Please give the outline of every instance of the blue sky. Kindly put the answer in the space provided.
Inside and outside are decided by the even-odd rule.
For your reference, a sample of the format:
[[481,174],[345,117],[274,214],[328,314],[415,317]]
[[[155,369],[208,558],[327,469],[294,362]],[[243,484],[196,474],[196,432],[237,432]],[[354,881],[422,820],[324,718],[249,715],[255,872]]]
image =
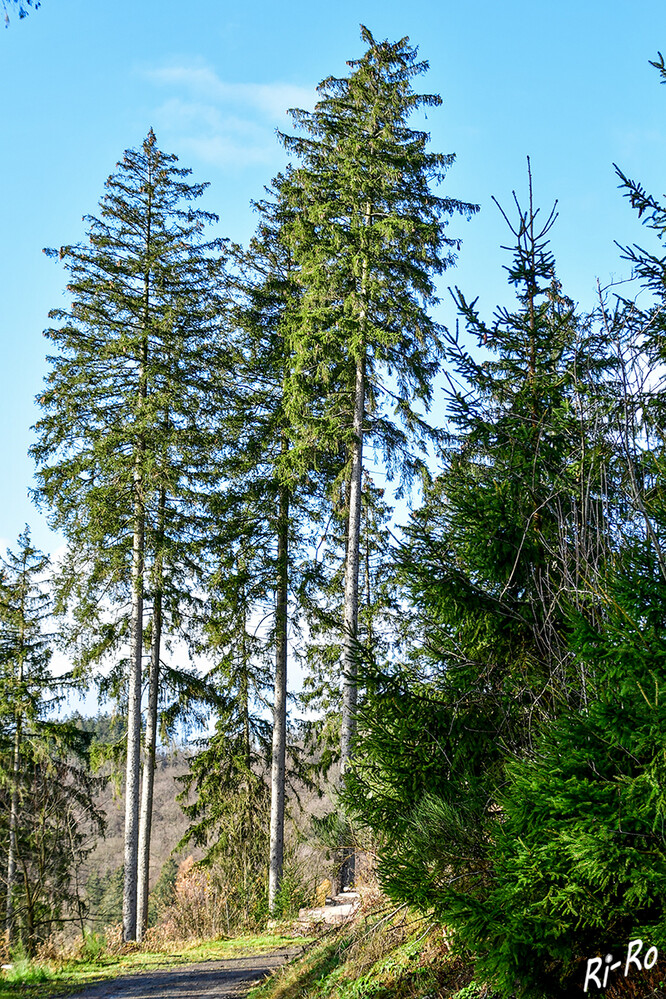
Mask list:
[[[457,153],[443,193],[482,204],[480,214],[469,223],[454,219],[449,234],[463,237],[458,267],[444,275],[439,319],[451,325],[456,319],[445,288],[457,283],[469,298],[479,294],[483,314],[509,299],[501,267],[509,258],[498,248],[508,237],[491,195],[508,206],[514,187],[521,196],[526,188],[525,156],[531,156],[536,199],[546,212],[557,197],[561,214],[551,237],[564,290],[584,306],[592,305],[597,276],[603,282],[628,273],[613,242],[649,241],[617,187],[613,161],[659,196],[666,190],[666,91],[648,62],[666,43],[666,7],[661,0],[617,2],[512,0],[456,3],[339,2],[335,5],[254,2],[237,6],[211,0],[113,0],[43,0],[41,9],[0,31],[0,84],[3,97],[0,169],[0,350],[0,469],[0,546],[13,543],[27,520],[40,547],[52,552],[59,544],[26,496],[34,471],[26,453],[38,411],[33,403],[45,373],[47,312],[62,302],[65,273],[40,250],[80,240],[87,230],[81,216],[95,214],[104,183],[125,148],[139,145],[152,125],[163,150],[176,153],[198,181],[211,181],[204,206],[220,214],[219,234],[246,241],[255,225],[249,202],[287,161],[274,129],[290,130],[287,106],[313,106],[316,84],[328,75],[345,75],[347,59],[361,56],[360,21],[380,39],[409,36],[431,68],[417,83],[419,90],[441,94],[445,104],[427,115],[433,150]],[[434,419],[444,419],[440,400]]]

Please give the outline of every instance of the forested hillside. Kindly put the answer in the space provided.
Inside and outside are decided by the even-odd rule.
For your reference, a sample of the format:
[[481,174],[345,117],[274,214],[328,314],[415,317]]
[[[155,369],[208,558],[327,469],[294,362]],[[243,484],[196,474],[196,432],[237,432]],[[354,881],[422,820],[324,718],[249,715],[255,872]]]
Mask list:
[[[35,955],[51,938],[122,926],[117,946],[290,926],[300,907],[363,884],[365,937],[395,931],[403,984],[348,984],[367,959],[354,933],[316,951],[306,989],[285,978],[283,995],[476,995],[557,997],[610,988],[618,994],[658,995],[659,953],[666,948],[666,402],[666,202],[616,167],[619,192],[634,215],[636,240],[617,248],[628,278],[598,288],[593,308],[583,309],[562,284],[551,244],[558,208],[539,204],[539,173],[528,160],[513,194],[494,202],[505,227],[505,272],[510,296],[482,312],[475,292],[451,288],[457,319],[449,328],[438,319],[442,280],[451,281],[466,225],[480,207],[459,197],[447,174],[455,155],[434,151],[424,124],[443,100],[418,86],[429,67],[407,37],[383,41],[361,25],[362,54],[319,84],[314,110],[291,109],[292,130],[277,135],[291,159],[253,201],[255,232],[245,245],[220,235],[206,188],[150,128],[140,146],[121,151],[79,242],[46,249],[65,289],[45,331],[48,366],[31,453],[35,468],[32,498],[65,540],[57,559],[38,551],[27,526],[0,564],[0,896],[8,951]],[[93,690],[114,715],[64,717],[64,697]],[[662,55],[653,60],[654,84],[666,81]],[[422,939],[431,970],[414,971]],[[55,650],[66,669],[51,669]]]

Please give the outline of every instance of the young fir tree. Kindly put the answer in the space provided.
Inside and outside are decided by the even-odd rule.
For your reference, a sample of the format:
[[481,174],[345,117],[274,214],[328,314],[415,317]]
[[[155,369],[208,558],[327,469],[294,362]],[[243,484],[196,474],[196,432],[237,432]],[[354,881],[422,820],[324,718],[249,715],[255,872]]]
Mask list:
[[47,716],[59,697],[49,667],[51,655],[50,640],[42,629],[50,611],[50,599],[44,588],[44,577],[49,565],[48,559],[32,545],[28,527],[19,537],[17,550],[0,562],[0,783],[7,815],[6,844],[0,852],[6,874],[4,902],[5,928],[10,946],[22,940],[29,952],[66,916],[82,917],[84,907],[78,888],[77,872],[91,847],[86,837],[85,826],[98,833],[103,831],[103,818],[94,800],[103,781],[90,775],[87,758],[89,740],[72,723],[55,721]]
[[[221,342],[221,240],[203,241],[202,233],[217,217],[192,206],[207,185],[187,183],[188,170],[175,166],[177,157],[160,152],[152,129],[140,149],[126,151],[116,173],[108,179],[98,218],[90,217],[89,242],[48,252],[65,260],[71,306],[50,313],[61,324],[45,333],[61,352],[50,359],[52,369],[40,402],[45,414],[36,426],[40,438],[32,451],[40,467],[39,499],[52,509],[52,521],[68,538],[68,555],[62,576],[61,605],[72,607],[76,630],[84,645],[78,659],[82,668],[130,643],[127,664],[127,733],[124,938],[136,938],[142,667],[146,592],[153,594],[152,634],[157,664],[168,585],[173,621],[179,620],[201,557],[201,526],[195,516],[217,476],[214,425],[220,418],[220,393],[227,369],[225,348]],[[129,597],[130,615],[123,613]]]
[[[618,981],[603,955],[626,949],[629,940],[641,939],[660,949],[663,945],[666,857],[664,834],[663,709],[658,695],[664,680],[663,586],[666,579],[663,472],[665,430],[662,369],[664,354],[663,296],[666,258],[636,245],[623,250],[651,298],[643,309],[627,299],[610,311],[602,304],[600,343],[588,343],[588,354],[604,368],[611,340],[615,358],[602,386],[595,384],[594,370],[577,369],[587,384],[573,411],[581,414],[580,446],[571,445],[569,474],[554,479],[543,510],[560,520],[559,572],[567,587],[555,587],[546,648],[561,647],[566,668],[556,680],[563,695],[528,741],[519,740],[511,755],[500,760],[493,798],[495,814],[482,823],[464,811],[467,801],[451,802],[445,787],[437,790],[440,768],[423,785],[406,826],[410,850],[402,850],[394,886],[453,926],[459,943],[473,952],[479,970],[505,995],[568,996],[582,987],[588,960],[598,954],[597,980],[614,987]],[[618,170],[630,202],[662,241],[666,232],[666,209]],[[433,706],[429,742],[450,730],[446,699],[430,700]],[[560,435],[570,415],[561,403],[547,421]],[[450,753],[465,745],[465,736],[438,744]],[[403,699],[403,740],[418,722],[408,720]],[[392,788],[398,788],[399,756],[392,757]],[[385,760],[398,741],[383,740],[382,756]],[[558,550],[547,538],[545,518],[540,525],[547,551]],[[543,586],[531,599],[544,613]],[[651,982],[631,981],[634,988],[657,986],[659,973]],[[568,488],[572,471],[582,487],[575,492]],[[449,561],[444,543],[439,547],[442,567]],[[433,581],[426,604],[431,605],[438,584]],[[442,846],[447,840],[458,845],[447,855]],[[535,636],[544,649],[543,625]],[[566,501],[556,502],[558,483]],[[484,759],[478,759],[476,773],[483,773]],[[477,619],[476,635],[485,637]],[[662,59],[656,66],[666,78]]]
[[[617,495],[609,520],[625,537],[609,574],[595,580],[595,591],[602,596],[603,614],[592,622],[578,613],[572,620],[572,646],[589,680],[584,710],[567,712],[539,738],[534,754],[510,763],[501,799],[504,818],[490,849],[495,876],[487,891],[476,898],[458,900],[459,937],[477,950],[484,973],[507,992],[518,978],[523,994],[569,995],[583,979],[589,958],[599,953],[596,984],[617,985],[616,971],[604,964],[603,955],[638,938],[661,950],[666,900],[666,842],[663,834],[666,805],[662,705],[658,694],[664,682],[665,503],[663,487],[665,425],[663,380],[664,336],[663,306],[666,257],[634,245],[623,250],[645,290],[652,294],[643,308],[625,299],[611,311],[603,304],[602,319],[617,348],[617,391],[605,410],[606,433],[612,445]],[[617,170],[631,203],[662,242],[666,233],[666,208]],[[636,982],[634,966],[632,987],[648,989],[664,977],[657,972],[652,981]],[[655,65],[666,80],[662,56]]]
[[[642,959],[650,946],[661,952],[666,941],[666,770],[664,766],[664,707],[659,695],[666,678],[665,583],[652,539],[646,534],[628,542],[607,579],[597,579],[595,588],[602,593],[604,616],[595,624],[577,614],[572,622],[572,649],[589,676],[587,703],[583,711],[567,710],[535,739],[534,752],[508,762],[499,801],[503,822],[495,824],[488,854],[494,876],[467,893],[452,885],[441,915],[455,929],[459,941],[474,953],[480,974],[500,988],[502,995],[567,997],[582,987],[588,960],[603,955],[597,966],[597,982],[615,986],[622,975],[602,961],[607,952],[623,959],[630,940],[643,940]],[[640,971],[631,966],[632,987],[641,988]],[[664,539],[664,520],[653,524],[661,543]]]
[[[622,300],[622,308],[613,310],[610,324],[616,336],[624,376],[613,422],[616,430],[616,443],[621,454],[622,480],[630,506],[649,534],[662,574],[666,580],[666,550],[653,521],[663,516],[663,471],[666,454],[666,393],[662,371],[666,350],[666,323],[664,317],[664,306],[666,299],[666,204],[645,190],[640,183],[629,178],[616,166],[622,189],[644,226],[656,236],[658,244],[654,251],[635,244],[622,246],[623,258],[631,263],[634,275],[643,289],[642,302]],[[660,74],[662,83],[666,83],[666,64],[660,52],[658,58],[650,63]]]
[[4,756],[11,759],[9,771],[4,774],[9,792],[9,808],[5,924],[9,944],[14,943],[14,902],[17,874],[17,838],[20,810],[22,759],[30,726],[38,721],[44,710],[44,697],[52,683],[49,667],[51,648],[41,629],[48,612],[49,597],[40,587],[40,577],[48,568],[48,559],[31,546],[28,526],[18,540],[18,553],[7,552],[8,560],[3,562],[0,598],[0,665],[2,669],[2,703]]
[[[351,757],[357,696],[356,663],[361,496],[365,441],[369,440],[383,450],[389,466],[408,480],[423,465],[411,447],[430,438],[429,429],[417,412],[417,405],[428,406],[439,361],[439,328],[427,311],[436,301],[433,277],[452,263],[459,240],[445,235],[443,219],[458,212],[469,216],[477,207],[434,194],[430,186],[441,181],[454,156],[428,152],[428,133],[408,126],[409,117],[420,109],[440,105],[440,96],[414,94],[410,81],[428,69],[404,38],[394,43],[376,41],[364,25],[360,35],[369,48],[361,59],[350,61],[350,77],[325,79],[318,88],[320,98],[313,112],[291,111],[302,136],[282,136],[288,150],[300,157],[291,194],[295,214],[288,233],[302,288],[299,322],[293,326],[291,348],[294,360],[290,383],[290,413],[295,429],[294,461],[316,436],[335,454],[342,448],[347,463],[348,501],[342,669],[344,675],[341,738],[341,764],[343,773]],[[328,388],[326,404],[311,415],[312,394],[307,388],[312,381]],[[388,414],[391,407],[402,427]]]
[[612,550],[604,469],[606,443],[592,415],[599,395],[605,403],[603,340],[581,323],[557,284],[547,238],[554,214],[540,224],[530,196],[529,208],[518,208],[513,265],[507,270],[518,297],[517,311],[499,310],[491,326],[482,322],[475,305],[456,295],[469,331],[492,353],[480,361],[462,347],[456,335],[448,338],[448,351],[460,384],[452,397],[443,471],[427,490],[423,508],[414,514],[400,558],[401,574],[422,629],[422,644],[402,669],[376,677],[364,709],[363,738],[349,783],[348,802],[359,818],[386,838],[379,874],[390,895],[441,915],[456,909],[461,892],[484,893],[493,875],[488,849],[502,816],[499,802],[508,756],[528,753],[538,731],[569,706],[575,710],[585,703],[590,679],[585,665],[573,656],[568,641],[570,607],[577,606],[592,619],[601,612],[589,586],[603,569]]
[[191,843],[207,848],[205,861],[214,873],[215,880],[228,886],[232,903],[243,909],[245,925],[258,906],[265,911],[270,798],[271,725],[261,716],[271,678],[269,649],[263,636],[257,634],[257,624],[249,618],[266,595],[262,580],[253,573],[252,545],[262,543],[253,536],[245,511],[239,511],[235,542],[230,539],[226,554],[220,557],[217,580],[211,579],[212,604],[206,643],[218,660],[209,676],[214,679],[220,698],[217,708],[218,718],[214,733],[191,762],[189,773],[180,779],[185,788],[179,798],[186,801],[194,790],[197,799],[181,806],[191,823],[179,846]]

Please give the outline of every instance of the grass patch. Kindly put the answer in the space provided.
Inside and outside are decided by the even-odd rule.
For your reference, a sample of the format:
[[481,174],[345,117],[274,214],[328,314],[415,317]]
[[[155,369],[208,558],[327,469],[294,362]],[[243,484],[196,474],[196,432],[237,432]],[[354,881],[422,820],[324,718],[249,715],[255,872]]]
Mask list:
[[424,927],[423,921],[410,916],[404,912],[398,916],[372,916],[352,928],[346,927],[334,935],[328,935],[310,947],[306,954],[275,973],[269,981],[249,991],[248,999],[427,999],[443,999],[454,996],[462,989],[462,996],[484,996],[488,993],[484,987],[470,986],[473,970],[469,964],[449,954],[441,929]]
[[344,963],[344,954],[352,941],[348,933],[346,936],[337,935],[331,939],[327,938],[311,947],[305,955],[278,972],[265,983],[251,990],[248,995],[248,999],[300,999],[300,997],[324,995],[320,990],[327,982],[331,981],[335,973]]
[[10,970],[0,973],[0,999],[14,999],[18,996],[46,999],[50,997],[71,995],[91,984],[129,974],[215,960],[246,956],[262,956],[291,947],[304,941],[264,934],[226,939],[180,942],[159,951],[144,951],[137,945],[118,955],[112,955],[99,950],[95,955],[62,961],[31,961],[21,958]]
[[43,964],[33,962],[26,958],[21,958],[14,963],[4,974],[8,983],[13,986],[20,985],[32,986],[46,982],[51,978],[51,973]]

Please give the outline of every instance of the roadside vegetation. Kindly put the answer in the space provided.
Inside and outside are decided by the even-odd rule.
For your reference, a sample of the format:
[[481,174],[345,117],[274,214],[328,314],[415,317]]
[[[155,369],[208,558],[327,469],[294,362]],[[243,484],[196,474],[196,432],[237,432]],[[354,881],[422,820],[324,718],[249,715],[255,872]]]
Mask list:
[[470,999],[489,994],[487,988],[473,983],[473,962],[450,953],[446,932],[431,920],[403,906],[397,907],[374,889],[369,903],[365,900],[360,915],[350,924],[326,929],[316,941],[305,948],[304,954],[275,972],[267,982],[250,990],[249,999],[381,999],[446,999],[454,996]]
[[65,996],[79,991],[91,984],[129,974],[230,958],[265,955],[294,946],[294,939],[270,934],[245,935],[230,939],[189,940],[164,944],[158,949],[155,945],[122,944],[118,932],[116,944],[108,943],[102,934],[88,934],[57,954],[31,959],[19,956],[0,976],[0,999],[13,999],[17,996],[31,996],[47,999],[52,996]]

